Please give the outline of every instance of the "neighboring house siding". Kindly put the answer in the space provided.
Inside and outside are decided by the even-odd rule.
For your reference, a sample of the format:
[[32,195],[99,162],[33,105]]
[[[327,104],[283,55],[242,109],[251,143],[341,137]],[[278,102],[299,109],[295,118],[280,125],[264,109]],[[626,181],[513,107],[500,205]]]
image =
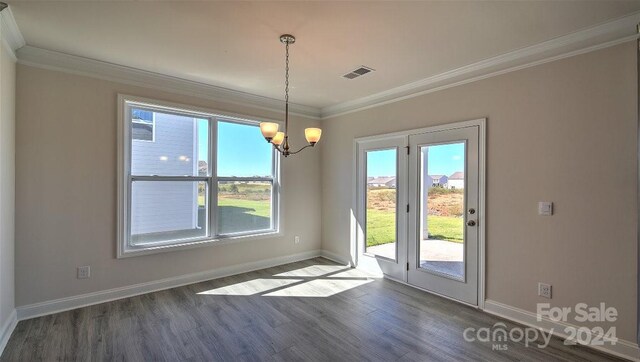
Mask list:
[[394,177],[388,176],[384,176],[382,177],[372,177],[368,178],[367,183],[369,187],[386,187],[395,188],[396,186],[396,178]]
[[[155,113],[155,138],[153,142],[136,140],[132,140],[132,175],[149,175],[174,176],[197,175],[197,165],[196,128],[192,118],[165,114]],[[155,182],[135,182],[132,187],[132,234],[192,229],[197,226],[198,213],[197,200],[197,182],[179,182],[157,181]]]
[[447,184],[447,188],[452,189],[464,189],[464,180],[454,179],[456,180],[449,179],[448,183]]
[[197,209],[194,209],[194,202],[193,198],[195,183],[163,181],[159,182],[134,182],[132,188],[132,235],[148,233],[193,229],[197,222]]
[[447,176],[441,175],[428,175],[428,181],[427,185],[429,185],[435,187],[439,186],[442,187],[446,187],[447,182],[448,180]]
[[465,185],[463,184],[465,183],[464,176],[464,172],[456,172],[449,176],[449,177],[447,185],[447,188],[452,189],[464,189]]
[[[195,175],[197,160],[195,144],[195,130],[193,118],[155,113],[155,141],[146,141],[132,140],[132,175]],[[180,159],[181,156],[189,160]]]

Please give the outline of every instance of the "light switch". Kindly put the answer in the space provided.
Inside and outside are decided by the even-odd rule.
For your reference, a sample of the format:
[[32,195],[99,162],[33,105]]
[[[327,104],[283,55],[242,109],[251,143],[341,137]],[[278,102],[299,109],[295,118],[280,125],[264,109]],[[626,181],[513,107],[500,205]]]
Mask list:
[[542,201],[538,203],[538,214],[542,216],[549,216],[553,214],[553,203],[551,202],[546,202]]

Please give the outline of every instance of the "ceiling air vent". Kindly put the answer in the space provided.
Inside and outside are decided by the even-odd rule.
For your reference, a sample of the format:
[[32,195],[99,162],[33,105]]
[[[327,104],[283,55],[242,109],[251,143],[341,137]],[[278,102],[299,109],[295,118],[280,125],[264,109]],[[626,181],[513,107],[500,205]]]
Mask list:
[[362,66],[342,76],[345,78],[350,79],[354,79],[361,76],[371,72],[375,70],[373,69],[368,67]]

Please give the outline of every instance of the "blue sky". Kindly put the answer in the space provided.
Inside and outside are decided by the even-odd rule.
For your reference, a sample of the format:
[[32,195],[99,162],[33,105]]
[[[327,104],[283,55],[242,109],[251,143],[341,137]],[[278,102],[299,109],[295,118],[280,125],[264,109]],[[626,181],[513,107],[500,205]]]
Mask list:
[[[272,146],[263,139],[258,126],[254,127],[227,122],[218,122],[218,176],[252,176],[256,175],[265,176],[270,174],[272,152],[269,151]],[[456,171],[464,171],[464,143],[459,143],[429,146],[428,174],[433,175],[439,174],[449,176]],[[367,177],[392,176],[396,174],[396,150],[369,151],[367,155]],[[207,155],[207,124],[205,120],[198,121],[199,155]]]
[[[449,176],[453,173],[459,171],[464,171],[464,143],[456,143],[454,144],[429,146],[428,167],[428,174],[433,175],[444,175]],[[392,149],[387,150],[371,151],[367,153],[367,177],[392,176],[396,175],[396,151]]]
[[[271,161],[272,153],[268,151],[273,147],[263,139],[259,127],[243,125],[227,122],[218,122],[218,160],[217,167],[219,176],[266,176],[271,174]],[[206,159],[207,149],[207,121],[201,119],[198,123],[198,133],[199,153],[202,159]]]

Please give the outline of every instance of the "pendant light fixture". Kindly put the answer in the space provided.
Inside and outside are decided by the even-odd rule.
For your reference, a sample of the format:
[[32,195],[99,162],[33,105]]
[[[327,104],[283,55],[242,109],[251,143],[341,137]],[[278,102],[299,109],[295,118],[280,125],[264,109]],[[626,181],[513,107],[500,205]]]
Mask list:
[[277,151],[285,157],[298,153],[304,149],[309,147],[313,147],[320,139],[322,131],[320,128],[305,128],[305,138],[309,144],[296,151],[290,151],[290,147],[288,137],[288,110],[289,106],[288,102],[289,98],[289,45],[295,43],[295,36],[288,34],[280,35],[280,40],[285,46],[286,51],[285,64],[285,123],[284,132],[278,131],[279,127],[278,123],[268,122],[264,122],[260,123],[260,129],[266,141],[272,144]]

